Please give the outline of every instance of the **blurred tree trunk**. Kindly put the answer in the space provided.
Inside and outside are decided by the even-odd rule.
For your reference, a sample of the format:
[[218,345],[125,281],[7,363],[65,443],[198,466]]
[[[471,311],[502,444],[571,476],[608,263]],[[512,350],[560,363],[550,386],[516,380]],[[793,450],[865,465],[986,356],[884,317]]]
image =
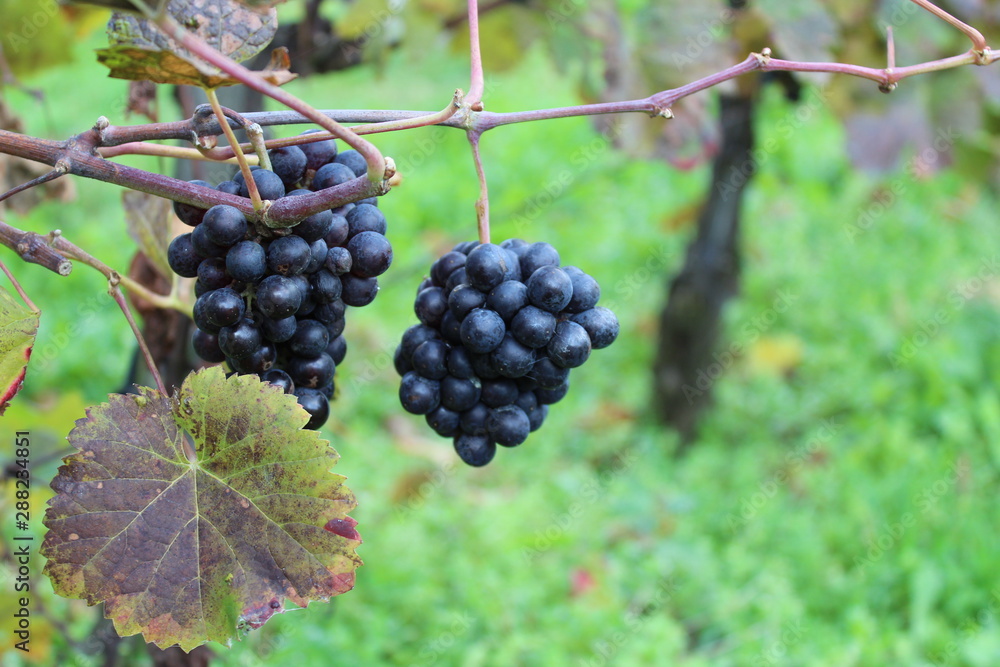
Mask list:
[[717,378],[719,365],[713,356],[719,336],[721,316],[724,304],[738,292],[740,266],[739,247],[740,209],[743,191],[754,169],[750,152],[753,145],[753,95],[741,96],[720,96],[722,138],[720,151],[715,159],[711,185],[707,201],[699,216],[697,234],[687,250],[683,269],[670,281],[668,301],[660,316],[660,334],[654,370],[654,397],[656,413],[662,422],[678,430],[687,444],[695,435],[699,416],[710,402],[712,385]]

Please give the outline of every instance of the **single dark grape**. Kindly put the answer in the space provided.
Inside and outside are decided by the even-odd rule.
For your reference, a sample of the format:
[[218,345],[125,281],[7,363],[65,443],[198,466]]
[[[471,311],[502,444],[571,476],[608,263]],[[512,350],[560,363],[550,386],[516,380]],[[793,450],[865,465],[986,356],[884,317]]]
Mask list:
[[515,405],[507,405],[492,410],[486,424],[488,437],[500,445],[510,447],[517,446],[526,440],[530,432],[530,420],[526,413]]
[[449,350],[449,346],[442,340],[429,340],[424,342],[415,349],[411,358],[412,367],[422,376],[430,379],[439,380],[447,375],[446,363]]
[[251,320],[245,319],[233,326],[221,327],[219,334],[219,346],[226,356],[235,359],[241,359],[249,356],[255,352],[261,347],[262,341],[260,331]]
[[198,282],[202,285],[204,290],[216,290],[227,286],[232,283],[233,277],[227,273],[225,260],[218,258],[207,258],[201,262],[198,268]]
[[458,285],[448,296],[448,307],[451,313],[459,320],[464,320],[469,313],[475,309],[482,308],[485,304],[487,295],[468,284]]
[[478,241],[468,241],[457,244],[452,250],[463,254],[468,255],[471,250],[480,245]]
[[369,204],[362,204],[357,206],[347,213],[346,217],[349,227],[348,237],[351,238],[365,231],[377,232],[378,234],[385,235],[387,228],[386,218],[382,212],[376,207]]
[[426,420],[429,426],[441,437],[454,437],[460,433],[460,416],[457,412],[450,410],[442,405],[426,415]]
[[275,320],[282,319],[295,314],[301,304],[303,296],[295,281],[280,275],[274,275],[264,278],[258,286],[256,292],[256,305],[265,316]]
[[267,250],[267,267],[272,273],[284,276],[293,276],[302,273],[309,264],[311,257],[311,250],[308,243],[296,234],[272,240]]
[[362,307],[371,303],[376,297],[378,290],[378,279],[373,277],[367,278],[358,277],[352,274],[341,275],[342,287],[342,294],[341,298],[346,305],[356,307]]
[[547,243],[539,242],[530,245],[528,248],[520,250],[520,265],[522,278],[527,282],[536,270],[544,266],[558,267],[560,263],[560,259],[559,254],[554,247]]
[[326,269],[336,276],[340,276],[349,273],[351,270],[353,261],[350,253],[347,248],[341,247],[330,247],[328,250],[325,265]]
[[486,465],[494,458],[496,451],[496,445],[485,435],[469,435],[464,433],[454,438],[454,449],[463,462],[474,467],[481,467]]
[[506,274],[510,272],[507,255],[503,248],[491,243],[486,243],[478,246],[469,252],[465,266],[467,279],[470,285],[482,292],[487,293],[502,282]]
[[365,231],[353,236],[346,246],[352,257],[352,274],[364,278],[376,277],[383,274],[391,264],[393,257],[392,246],[383,234],[370,231]]
[[309,414],[309,419],[304,428],[312,430],[317,430],[328,420],[330,411],[328,398],[321,392],[315,389],[295,387],[294,394],[299,404]]
[[570,276],[572,284],[572,298],[565,308],[568,313],[581,313],[594,307],[600,298],[601,290],[597,280],[576,267],[563,267],[563,271]]
[[456,318],[449,310],[443,314],[440,329],[441,335],[446,341],[454,345],[460,345],[462,341],[461,336],[461,321]]
[[592,348],[591,341],[585,329],[577,323],[570,321],[564,321],[557,325],[555,333],[546,348],[547,354],[555,365],[565,368],[574,368],[583,364],[589,356]]
[[511,322],[511,333],[521,343],[532,348],[540,348],[548,344],[555,332],[557,323],[556,317],[551,313],[530,305],[521,309],[514,317]]
[[575,315],[570,319],[583,327],[591,341],[592,347],[596,349],[601,349],[610,345],[617,338],[620,329],[618,319],[611,310],[603,307],[596,307]]
[[206,302],[202,296],[197,299],[193,307],[192,318],[198,329],[213,334],[218,334],[221,328],[213,323],[209,320],[205,311]]
[[202,359],[210,363],[220,363],[225,361],[225,355],[220,348],[217,335],[206,332],[199,329],[195,329],[192,338],[193,347],[197,355]]
[[[307,158],[306,168],[315,171],[335,158],[338,152],[336,142],[332,139],[328,139],[297,145]],[[323,130],[317,129],[312,129],[301,133],[301,135],[323,132]]]
[[272,368],[261,375],[261,380],[281,388],[286,395],[294,392],[295,386],[290,376],[283,370]]
[[462,342],[471,352],[483,354],[493,351],[502,341],[506,330],[502,318],[493,311],[481,308],[476,308],[467,315],[462,322],[460,332]]
[[417,373],[412,371],[405,374],[402,378],[399,393],[400,400],[403,408],[413,414],[426,414],[438,407],[440,400],[440,382],[424,378]]
[[229,247],[243,240],[248,228],[246,217],[237,208],[226,205],[215,205],[205,213],[201,226],[209,240],[222,247]]
[[307,358],[293,356],[289,362],[286,369],[297,387],[312,388],[317,388],[327,385],[333,379],[335,371],[335,365],[331,357],[322,351],[317,357]]
[[341,298],[342,292],[342,282],[340,278],[324,268],[309,276],[309,280],[312,288],[312,296],[318,304],[330,303]]
[[432,286],[420,291],[417,296],[414,305],[415,314],[422,323],[435,328],[440,327],[443,316],[448,309],[448,301],[442,288]]
[[500,376],[511,378],[516,378],[524,376],[531,370],[536,358],[534,350],[520,343],[508,332],[501,343],[491,354],[492,365]]
[[536,270],[526,282],[528,298],[532,305],[552,313],[560,313],[569,303],[573,294],[573,283],[569,276],[558,267],[544,266]]
[[[285,186],[280,177],[272,171],[262,169],[252,170],[252,177],[258,189],[259,194],[262,200],[277,200],[285,195]],[[249,197],[249,191],[245,182],[241,182],[240,195],[243,197]]]
[[470,353],[470,361],[473,367],[475,376],[482,380],[488,380],[500,378],[493,365],[490,354],[482,354]]
[[223,288],[206,293],[198,300],[204,300],[203,311],[205,315],[211,323],[219,327],[228,327],[234,325],[242,319],[245,311],[245,303],[243,298],[236,292],[230,288]]
[[336,365],[340,365],[346,357],[347,347],[346,339],[341,335],[332,339],[328,345],[326,353],[330,355]]
[[311,314],[315,309],[317,304],[312,294],[312,286],[308,277],[302,274],[298,274],[289,277],[296,285],[302,295],[302,299],[299,307],[295,313],[300,319]]
[[191,233],[185,233],[174,238],[168,246],[168,263],[173,272],[182,277],[189,278],[197,277],[199,266],[204,258],[198,254],[193,245]]
[[401,345],[396,348],[394,353],[393,360],[394,367],[397,373],[402,377],[413,370],[412,364],[409,359],[404,357],[402,347]]
[[252,241],[241,241],[233,246],[226,254],[225,260],[226,270],[236,280],[250,283],[254,283],[260,280],[266,272],[266,255],[263,247]]
[[314,358],[325,352],[329,342],[329,334],[325,325],[319,321],[306,319],[299,321],[296,332],[288,342],[289,348],[293,354],[305,358]]
[[[185,224],[193,227],[200,224],[205,213],[206,209],[175,201],[173,204],[174,211],[178,218]],[[210,188],[214,187],[211,184],[203,180],[195,180],[188,181],[189,184]]]
[[481,387],[479,382],[473,379],[461,379],[447,374],[440,382],[440,395],[441,405],[449,409],[460,413],[471,409],[480,401]]
[[358,177],[365,175],[368,169],[367,163],[364,158],[357,150],[350,149],[340,153],[334,158],[334,162],[342,164],[348,167]]
[[334,162],[321,166],[316,172],[311,185],[311,189],[315,191],[337,186],[352,180],[357,177],[350,168],[344,165]]
[[518,311],[528,304],[527,288],[524,283],[514,280],[510,280],[502,283],[494,288],[488,295],[485,303],[486,307],[495,311],[509,324]]
[[305,173],[308,160],[303,150],[296,145],[272,149],[268,151],[272,170],[282,181],[286,188],[290,188],[300,181]]

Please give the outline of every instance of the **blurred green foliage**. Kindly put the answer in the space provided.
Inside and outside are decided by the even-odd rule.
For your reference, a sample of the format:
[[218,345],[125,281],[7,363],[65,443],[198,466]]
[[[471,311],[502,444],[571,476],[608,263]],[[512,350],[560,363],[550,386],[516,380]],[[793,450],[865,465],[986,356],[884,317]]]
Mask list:
[[[349,315],[349,356],[338,372],[339,394],[327,433],[343,458],[338,467],[358,496],[363,566],[355,590],[331,603],[280,615],[231,650],[215,648],[219,665],[996,665],[999,655],[996,505],[1000,459],[1000,401],[994,380],[1000,371],[1000,255],[994,249],[997,197],[975,178],[945,170],[932,175],[911,159],[903,169],[877,178],[852,170],[844,156],[844,128],[822,104],[791,105],[768,89],[760,106],[757,175],[745,207],[744,291],[728,310],[725,343],[704,378],[717,397],[698,440],[684,458],[675,458],[676,440],[649,418],[649,371],[666,280],[677,268],[709,175],[704,167],[687,173],[621,156],[583,119],[502,128],[483,139],[495,240],[514,235],[554,243],[564,258],[599,278],[624,327],[617,343],[574,373],[574,389],[526,444],[476,471],[457,464],[448,444],[396,406],[391,355],[400,334],[412,321],[413,290],[437,253],[475,234],[476,181],[462,133],[431,127],[374,139],[402,168],[405,183],[382,200],[397,258],[374,305]],[[97,275],[78,267],[70,279],[15,266],[43,313],[38,352],[77,325],[54,361],[29,368],[28,384],[2,423],[11,430],[32,429],[41,451],[57,452],[74,418],[122,383],[133,346]],[[379,77],[366,68],[288,86],[319,107],[440,108],[467,79],[464,57],[435,47],[421,60],[390,58]],[[114,187],[79,181],[80,200],[72,206],[46,205],[11,223],[42,232],[56,227],[103,259],[123,268],[131,251]],[[87,92],[71,103],[49,94],[50,124],[28,99],[14,99],[36,133],[60,138],[88,126],[101,113],[120,123],[125,83],[104,80],[85,55],[72,67],[52,70],[30,84],[49,90],[86,80]],[[556,74],[538,49],[512,71],[491,78],[486,102],[492,111],[574,104],[573,84]],[[94,623],[82,603],[59,600],[38,580],[47,607],[82,642]],[[52,632],[44,664],[99,665]],[[38,480],[55,472],[51,462],[35,470]]]

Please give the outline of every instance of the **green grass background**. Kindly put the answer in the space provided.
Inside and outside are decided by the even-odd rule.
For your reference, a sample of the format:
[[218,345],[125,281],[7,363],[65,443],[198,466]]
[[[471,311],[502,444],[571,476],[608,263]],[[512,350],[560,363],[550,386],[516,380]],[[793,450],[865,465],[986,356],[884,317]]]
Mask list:
[[[713,407],[688,455],[676,458],[677,439],[650,419],[650,371],[666,280],[679,269],[691,226],[674,224],[706,195],[707,168],[685,172],[611,151],[586,119],[561,120],[499,129],[483,138],[495,240],[514,235],[555,244],[564,260],[597,276],[623,324],[619,340],[573,373],[573,390],[530,441],[478,471],[458,465],[449,445],[396,405],[391,355],[401,332],[413,322],[412,292],[437,254],[474,235],[477,183],[463,134],[432,127],[374,139],[403,169],[405,184],[382,199],[396,259],[373,306],[349,313],[349,355],[338,371],[339,395],[325,433],[343,457],[337,467],[357,495],[363,559],[355,590],[329,603],[282,614],[232,649],[215,647],[219,665],[1000,665],[997,480],[1000,461],[1000,401],[995,382],[1000,366],[1000,255],[995,248],[997,199],[986,183],[947,170],[918,180],[905,169],[877,177],[853,171],[844,157],[842,125],[822,107],[803,114],[771,90],[758,109],[759,145],[775,138],[745,201],[743,294],[728,307]],[[4,431],[31,429],[36,457],[60,451],[74,419],[121,385],[131,358],[132,338],[95,273],[80,267],[65,280],[32,265],[14,269],[45,314],[26,388],[3,419]],[[288,89],[325,108],[441,108],[467,77],[464,56],[441,47],[414,63],[391,57],[378,75],[370,68],[292,83]],[[126,83],[107,79],[83,46],[74,65],[49,70],[29,83],[50,92],[43,107],[12,90],[7,100],[26,117],[28,131],[59,139],[85,129],[102,113],[119,124]],[[107,184],[77,180],[79,198],[71,205],[45,204],[10,223],[40,232],[55,228],[115,267],[125,268],[134,246],[124,235],[119,193]],[[577,103],[572,85],[538,52],[494,80],[487,105],[499,111]],[[51,615],[63,621],[74,640],[84,642],[95,617],[83,604],[55,598],[36,561],[34,585]],[[36,663],[97,665],[100,659],[76,651],[38,616]],[[878,194],[895,186],[904,193],[861,228],[856,224]],[[542,190],[566,171],[570,184],[526,217]],[[38,485],[55,474],[54,462],[36,467]],[[35,500],[38,533],[44,497],[38,486]],[[86,95],[59,94],[85,80]],[[124,162],[156,169],[155,159]],[[125,663],[144,664],[134,649]]]

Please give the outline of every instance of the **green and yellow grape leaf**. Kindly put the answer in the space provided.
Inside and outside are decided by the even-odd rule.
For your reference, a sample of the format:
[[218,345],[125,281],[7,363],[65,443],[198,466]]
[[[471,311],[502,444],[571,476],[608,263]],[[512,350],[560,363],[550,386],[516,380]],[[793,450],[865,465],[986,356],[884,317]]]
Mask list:
[[170,277],[172,273],[167,258],[167,249],[171,239],[172,206],[170,201],[159,197],[136,191],[126,190],[123,194],[123,202],[128,233],[148,259],[159,269],[163,276]]
[[[113,78],[214,87],[239,83],[191,53],[149,21],[127,13],[115,12],[108,23],[109,49],[98,49],[98,61],[110,68]],[[258,54],[271,42],[277,29],[277,15],[274,9],[255,11],[233,0],[171,0],[167,10],[179,23],[216,50],[238,62],[247,60]],[[272,72],[271,82],[280,85],[295,77],[287,72],[276,81]]]
[[[314,431],[302,430],[309,417],[292,396],[252,376],[226,376],[220,367],[193,372],[171,398],[144,387],[138,395],[110,395],[108,403],[89,409],[68,437],[79,452],[66,458],[51,486],[56,492],[45,515],[47,533],[41,552],[48,560],[45,570],[59,595],[105,603],[105,613],[122,637],[142,632],[145,640],[163,647],[178,643],[185,652],[209,640],[228,644],[247,630],[260,627],[289,600],[300,607],[351,590],[360,561],[355,551],[361,540],[348,513],[356,506],[353,494],[331,470],[339,455]],[[184,444],[195,453],[190,461]]]
[[39,314],[26,307],[13,298],[5,288],[0,287],[0,415],[3,415],[10,401],[19,391],[23,382],[39,325]]

